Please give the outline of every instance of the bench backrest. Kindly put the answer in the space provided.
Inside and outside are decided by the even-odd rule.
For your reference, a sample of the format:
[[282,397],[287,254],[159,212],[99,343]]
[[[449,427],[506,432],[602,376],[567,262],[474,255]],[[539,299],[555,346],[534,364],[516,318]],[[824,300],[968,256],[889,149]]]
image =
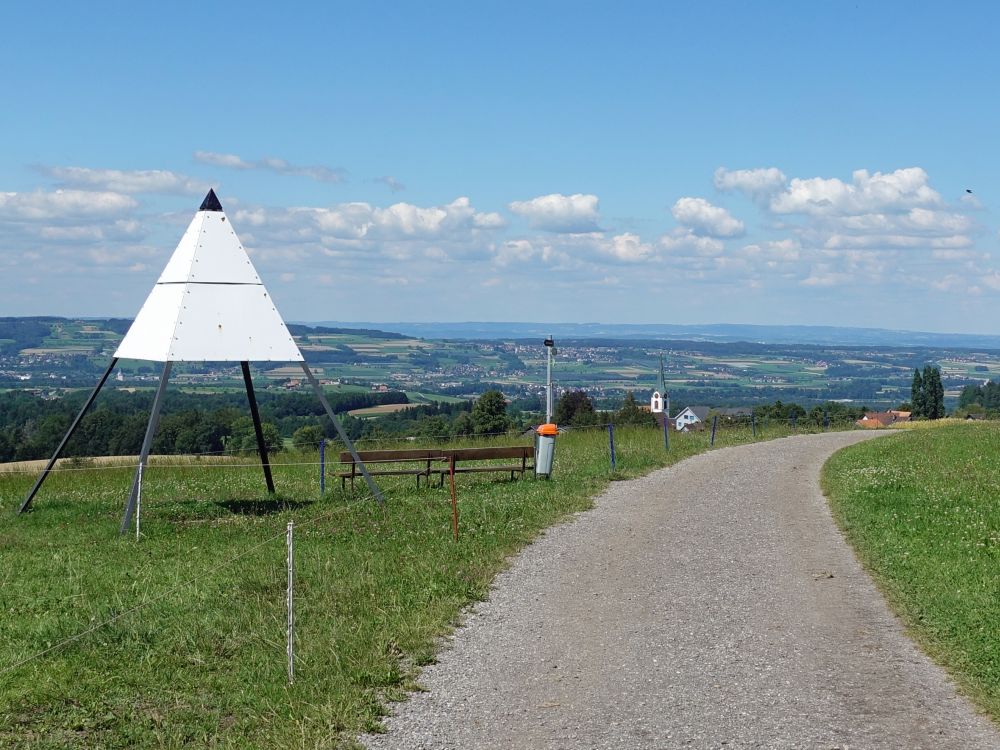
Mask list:
[[[440,459],[445,457],[444,453],[437,449],[408,449],[406,450],[377,450],[359,451],[358,456],[362,462],[370,463],[413,460]],[[341,463],[353,463],[351,452],[340,452],[339,459]]]
[[[475,460],[532,458],[534,454],[534,446],[496,446],[490,447],[452,449],[417,449],[395,450],[377,450],[359,451],[358,456],[364,463],[444,459],[453,457],[457,461],[470,461]],[[340,452],[339,461],[346,464],[354,463],[350,452]]]
[[448,457],[454,457],[456,461],[484,460],[491,459],[530,458],[534,456],[534,446],[499,446],[493,447],[450,449],[441,452]]

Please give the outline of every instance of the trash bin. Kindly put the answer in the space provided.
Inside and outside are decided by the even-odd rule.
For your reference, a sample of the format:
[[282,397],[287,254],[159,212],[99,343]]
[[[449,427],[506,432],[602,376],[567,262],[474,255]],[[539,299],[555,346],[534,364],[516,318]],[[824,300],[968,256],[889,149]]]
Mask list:
[[535,442],[535,471],[536,477],[547,477],[551,476],[555,442],[555,438],[558,433],[558,425],[551,423],[541,425],[536,429]]

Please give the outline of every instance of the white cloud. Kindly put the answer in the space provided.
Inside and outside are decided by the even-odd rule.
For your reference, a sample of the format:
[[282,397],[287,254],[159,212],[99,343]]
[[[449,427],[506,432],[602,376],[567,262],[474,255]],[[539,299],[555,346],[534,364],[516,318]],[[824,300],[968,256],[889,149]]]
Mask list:
[[228,154],[206,151],[194,151],[193,158],[198,162],[212,166],[241,170],[261,169],[285,175],[300,176],[323,182],[338,183],[346,181],[347,173],[344,168],[319,165],[294,165],[282,159],[271,157],[267,157],[257,160],[246,160],[236,154]]
[[662,236],[659,240],[659,245],[670,254],[683,257],[687,256],[710,257],[721,254],[724,250],[724,245],[719,239],[696,235],[686,230],[678,230],[670,234]]
[[787,181],[786,176],[776,167],[745,170],[728,170],[720,166],[714,173],[714,185],[717,190],[724,192],[739,191],[754,199],[765,198],[782,189]]
[[905,211],[915,207],[933,207],[941,204],[941,196],[928,185],[928,176],[924,170],[918,167],[910,167],[885,174],[877,172],[872,175],[866,170],[858,170],[853,173],[853,180],[850,185],[836,178],[793,178],[785,190],[773,196],[770,201],[770,211],[779,214],[838,215],[863,214],[890,211]]
[[539,253],[530,241],[523,239],[517,240],[510,240],[499,244],[495,249],[495,262],[502,267],[513,263],[522,263],[531,260]]
[[196,161],[207,165],[227,168],[248,170],[254,168],[254,164],[246,161],[236,155],[204,151],[199,150],[194,152],[193,157]]
[[697,234],[715,237],[734,237],[744,235],[745,228],[743,222],[736,219],[725,209],[714,205],[702,198],[684,197],[676,201],[672,209],[672,214],[679,223],[689,228]]
[[383,208],[362,202],[340,204],[328,208],[298,207],[279,209],[252,207],[239,209],[232,214],[235,227],[248,226],[253,232],[247,236],[269,257],[278,258],[279,248],[284,252],[294,248],[306,256],[318,253],[340,258],[368,256],[375,252],[398,261],[409,259],[418,254],[436,260],[482,258],[488,256],[492,233],[506,225],[503,218],[497,213],[476,211],[468,197],[460,197],[449,203],[439,206],[422,206],[401,202]]
[[761,261],[771,267],[779,263],[792,263],[801,260],[801,248],[797,239],[786,239],[777,241],[771,241],[760,244],[750,244],[743,247],[736,254],[751,260]]
[[642,242],[638,235],[631,233],[625,233],[612,237],[609,242],[603,243],[603,251],[616,260],[627,263],[636,263],[651,260],[656,254],[656,248],[651,244]]
[[851,274],[840,272],[835,272],[825,268],[817,268],[809,276],[801,281],[801,285],[808,287],[833,287],[848,284],[855,280]]
[[60,190],[51,191],[36,191],[28,193],[0,193],[0,219],[7,219],[35,221],[55,221],[85,217],[103,217],[116,216],[135,209],[138,205],[137,201],[129,196],[109,191]]
[[206,193],[210,186],[206,183],[166,170],[122,170],[56,166],[54,167],[40,167],[41,171],[59,181],[61,186],[66,187],[84,188],[123,193],[200,194]]
[[509,209],[514,213],[527,219],[531,227],[545,231],[561,233],[585,233],[598,231],[598,199],[596,195],[582,194],[565,195],[557,193],[538,197],[525,201],[516,201],[509,204]]

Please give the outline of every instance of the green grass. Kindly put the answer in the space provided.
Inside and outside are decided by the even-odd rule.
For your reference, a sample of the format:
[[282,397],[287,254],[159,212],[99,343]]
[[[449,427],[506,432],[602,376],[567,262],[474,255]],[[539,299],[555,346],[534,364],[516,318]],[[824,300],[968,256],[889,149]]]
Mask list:
[[[617,428],[618,471],[610,473],[606,431],[574,431],[558,438],[553,479],[510,481],[484,475],[458,477],[462,537],[452,541],[448,489],[415,488],[413,479],[379,478],[388,500],[384,512],[362,494],[344,494],[331,478],[326,497],[318,498],[317,454],[280,454],[273,460],[278,499],[264,500],[262,476],[254,461],[188,460],[149,468],[143,488],[142,541],[117,536],[118,521],[133,473],[130,467],[97,468],[84,459],[49,477],[33,513],[17,518],[12,513],[36,476],[0,474],[0,747],[50,748],[215,747],[345,747],[357,731],[377,729],[387,700],[402,698],[414,685],[420,666],[433,661],[437,640],[454,626],[464,606],[485,596],[491,581],[510,556],[548,526],[586,507],[609,480],[629,478],[708,449],[708,432],[672,436],[670,455],[664,455],[661,432],[646,428]],[[296,683],[287,684],[285,650],[285,524],[295,520],[297,637]],[[120,619],[9,672],[8,666],[120,614]],[[717,446],[750,441],[749,430],[719,431]],[[774,426],[769,438],[788,433]],[[501,444],[527,441],[508,437]]]
[[966,693],[994,718],[1000,718],[1000,458],[1000,424],[951,425],[936,429],[913,431],[860,444],[839,452],[825,465],[823,482],[838,521],[907,627],[926,651],[949,671]]

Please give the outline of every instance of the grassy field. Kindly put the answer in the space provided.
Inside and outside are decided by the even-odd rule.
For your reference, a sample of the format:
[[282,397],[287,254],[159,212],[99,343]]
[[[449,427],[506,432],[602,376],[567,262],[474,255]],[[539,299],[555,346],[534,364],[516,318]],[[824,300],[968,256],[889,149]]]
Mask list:
[[948,424],[936,429],[914,429],[893,437],[863,443],[838,453],[825,466],[823,483],[839,521],[861,557],[912,634],[934,658],[944,665],[966,692],[995,719],[1000,717],[1000,494],[1000,425],[993,423]]
[[[252,459],[220,465],[189,458],[149,469],[144,486],[141,541],[116,536],[122,505],[131,481],[131,468],[90,465],[85,459],[50,477],[32,514],[16,518],[12,513],[36,474],[4,474],[0,483],[0,747],[64,748],[205,747],[301,748],[350,746],[354,733],[378,727],[385,703],[412,689],[420,666],[433,660],[437,639],[454,626],[464,606],[483,597],[507,558],[551,524],[590,506],[593,497],[611,480],[634,477],[708,448],[708,432],[672,436],[670,454],[664,455],[661,432],[647,428],[616,429],[617,473],[610,472],[606,430],[574,431],[558,438],[553,479],[513,481],[482,475],[458,478],[462,537],[452,541],[448,489],[415,488],[412,478],[379,478],[388,501],[383,511],[362,494],[342,494],[332,478],[325,497],[319,498],[317,454],[279,454],[273,461],[278,498],[266,500],[259,468]],[[296,680],[288,685],[285,649],[285,526],[292,519],[296,525]],[[717,446],[750,441],[748,429],[720,431]],[[786,427],[771,426],[766,437],[788,434]],[[527,441],[509,436],[502,444]]]

